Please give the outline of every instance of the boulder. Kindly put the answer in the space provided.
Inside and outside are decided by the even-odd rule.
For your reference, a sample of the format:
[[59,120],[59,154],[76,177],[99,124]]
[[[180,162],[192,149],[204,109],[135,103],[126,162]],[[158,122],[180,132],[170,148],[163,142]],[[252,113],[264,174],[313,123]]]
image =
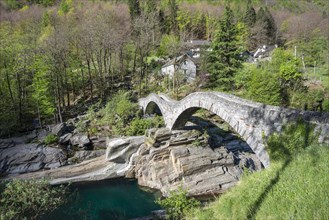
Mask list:
[[106,149],[106,145],[107,137],[105,136],[93,136],[89,138],[91,139],[89,140],[91,140],[93,144],[94,150],[102,149]]
[[83,151],[79,151],[75,152],[74,156],[68,159],[68,164],[73,164],[81,162],[87,160],[95,158],[100,156],[105,155],[106,150],[99,150],[91,151],[87,151],[81,150]]
[[73,146],[77,146],[82,149],[87,150],[91,150],[92,148],[92,143],[88,136],[84,134],[77,134],[73,136],[70,139],[70,141]]
[[135,153],[144,142],[145,138],[144,136],[138,136],[136,137],[119,138],[109,139],[107,141],[106,160],[109,161],[117,163],[128,163],[133,153]]
[[66,125],[65,123],[61,123],[59,124],[58,124],[51,128],[51,133],[58,136],[62,136],[64,134]]
[[67,133],[67,134],[62,135],[59,139],[58,143],[61,144],[68,144],[71,138],[72,138],[72,134],[71,133]]
[[39,131],[38,134],[37,139],[40,143],[44,143],[46,137],[49,133],[44,129],[43,129]]
[[14,174],[30,172],[37,171],[43,169],[59,167],[65,163],[66,157],[65,153],[61,149],[49,147],[43,145],[37,144],[24,144],[12,145],[12,141],[11,143],[7,143],[11,146],[0,150],[0,167],[1,173],[6,174]]

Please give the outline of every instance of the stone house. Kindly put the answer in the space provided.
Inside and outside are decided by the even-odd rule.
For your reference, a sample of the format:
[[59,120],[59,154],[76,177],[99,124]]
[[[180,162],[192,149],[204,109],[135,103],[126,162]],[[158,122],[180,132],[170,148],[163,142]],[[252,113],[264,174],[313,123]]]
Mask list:
[[173,74],[182,73],[185,77],[188,82],[189,82],[193,81],[196,77],[197,67],[197,61],[187,54],[182,55],[174,58],[170,60],[165,64],[162,66],[161,70],[161,74],[164,75],[169,75],[170,79],[171,78],[175,75]]

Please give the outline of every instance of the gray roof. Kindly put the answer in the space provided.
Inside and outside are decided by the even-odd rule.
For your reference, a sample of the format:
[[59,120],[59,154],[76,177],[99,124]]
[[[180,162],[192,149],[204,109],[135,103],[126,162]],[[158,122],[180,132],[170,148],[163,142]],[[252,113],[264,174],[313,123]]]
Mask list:
[[184,59],[185,58],[189,59],[193,62],[196,63],[196,62],[193,58],[186,54],[183,54],[183,55],[176,57],[170,60],[165,64],[162,67],[162,68],[173,65],[181,63]]
[[208,46],[210,45],[210,41],[204,40],[189,40],[191,41],[187,41],[185,44],[188,46]]

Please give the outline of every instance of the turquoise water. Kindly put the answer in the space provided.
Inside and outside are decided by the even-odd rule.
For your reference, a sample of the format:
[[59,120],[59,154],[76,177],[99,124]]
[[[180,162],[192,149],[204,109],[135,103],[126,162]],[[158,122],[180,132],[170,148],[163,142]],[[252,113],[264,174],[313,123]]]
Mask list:
[[56,210],[51,214],[43,217],[42,220],[70,220],[72,219],[77,220],[81,219],[86,220],[98,220],[105,219],[109,220],[124,219],[128,219],[146,216],[150,214],[154,210],[160,209],[160,207],[153,202],[157,197],[156,193],[145,192],[140,189],[136,181],[124,180],[106,180],[104,181],[100,181],[89,183],[79,184],[71,186],[72,190],[74,192],[70,203]]

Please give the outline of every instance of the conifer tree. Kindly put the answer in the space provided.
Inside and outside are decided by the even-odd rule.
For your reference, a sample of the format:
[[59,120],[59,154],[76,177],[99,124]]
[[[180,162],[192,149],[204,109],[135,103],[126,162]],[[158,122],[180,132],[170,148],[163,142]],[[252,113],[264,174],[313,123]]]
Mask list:
[[250,27],[252,27],[256,22],[256,14],[255,10],[251,4],[251,2],[252,1],[248,0],[247,7],[244,17],[244,23],[248,25]]
[[265,30],[268,43],[271,44],[275,43],[276,37],[276,32],[277,30],[275,22],[270,12],[267,7],[263,8],[261,7],[257,13],[256,18],[258,23],[263,25]]
[[140,15],[140,13],[141,13],[139,0],[129,0],[128,2],[129,8],[131,19],[133,19]]
[[171,30],[175,32],[177,31],[177,20],[176,22],[178,7],[176,1],[177,0],[169,0],[169,4],[170,16],[169,14],[170,24]]
[[241,52],[241,48],[239,44],[238,31],[237,27],[234,21],[233,11],[227,6],[225,9],[225,12],[219,24],[219,28],[216,33],[211,46],[212,50],[208,56],[208,70],[211,75],[210,84],[211,87],[218,87],[223,90],[234,90],[234,83],[233,78],[238,68],[242,67],[242,62],[239,58]]

